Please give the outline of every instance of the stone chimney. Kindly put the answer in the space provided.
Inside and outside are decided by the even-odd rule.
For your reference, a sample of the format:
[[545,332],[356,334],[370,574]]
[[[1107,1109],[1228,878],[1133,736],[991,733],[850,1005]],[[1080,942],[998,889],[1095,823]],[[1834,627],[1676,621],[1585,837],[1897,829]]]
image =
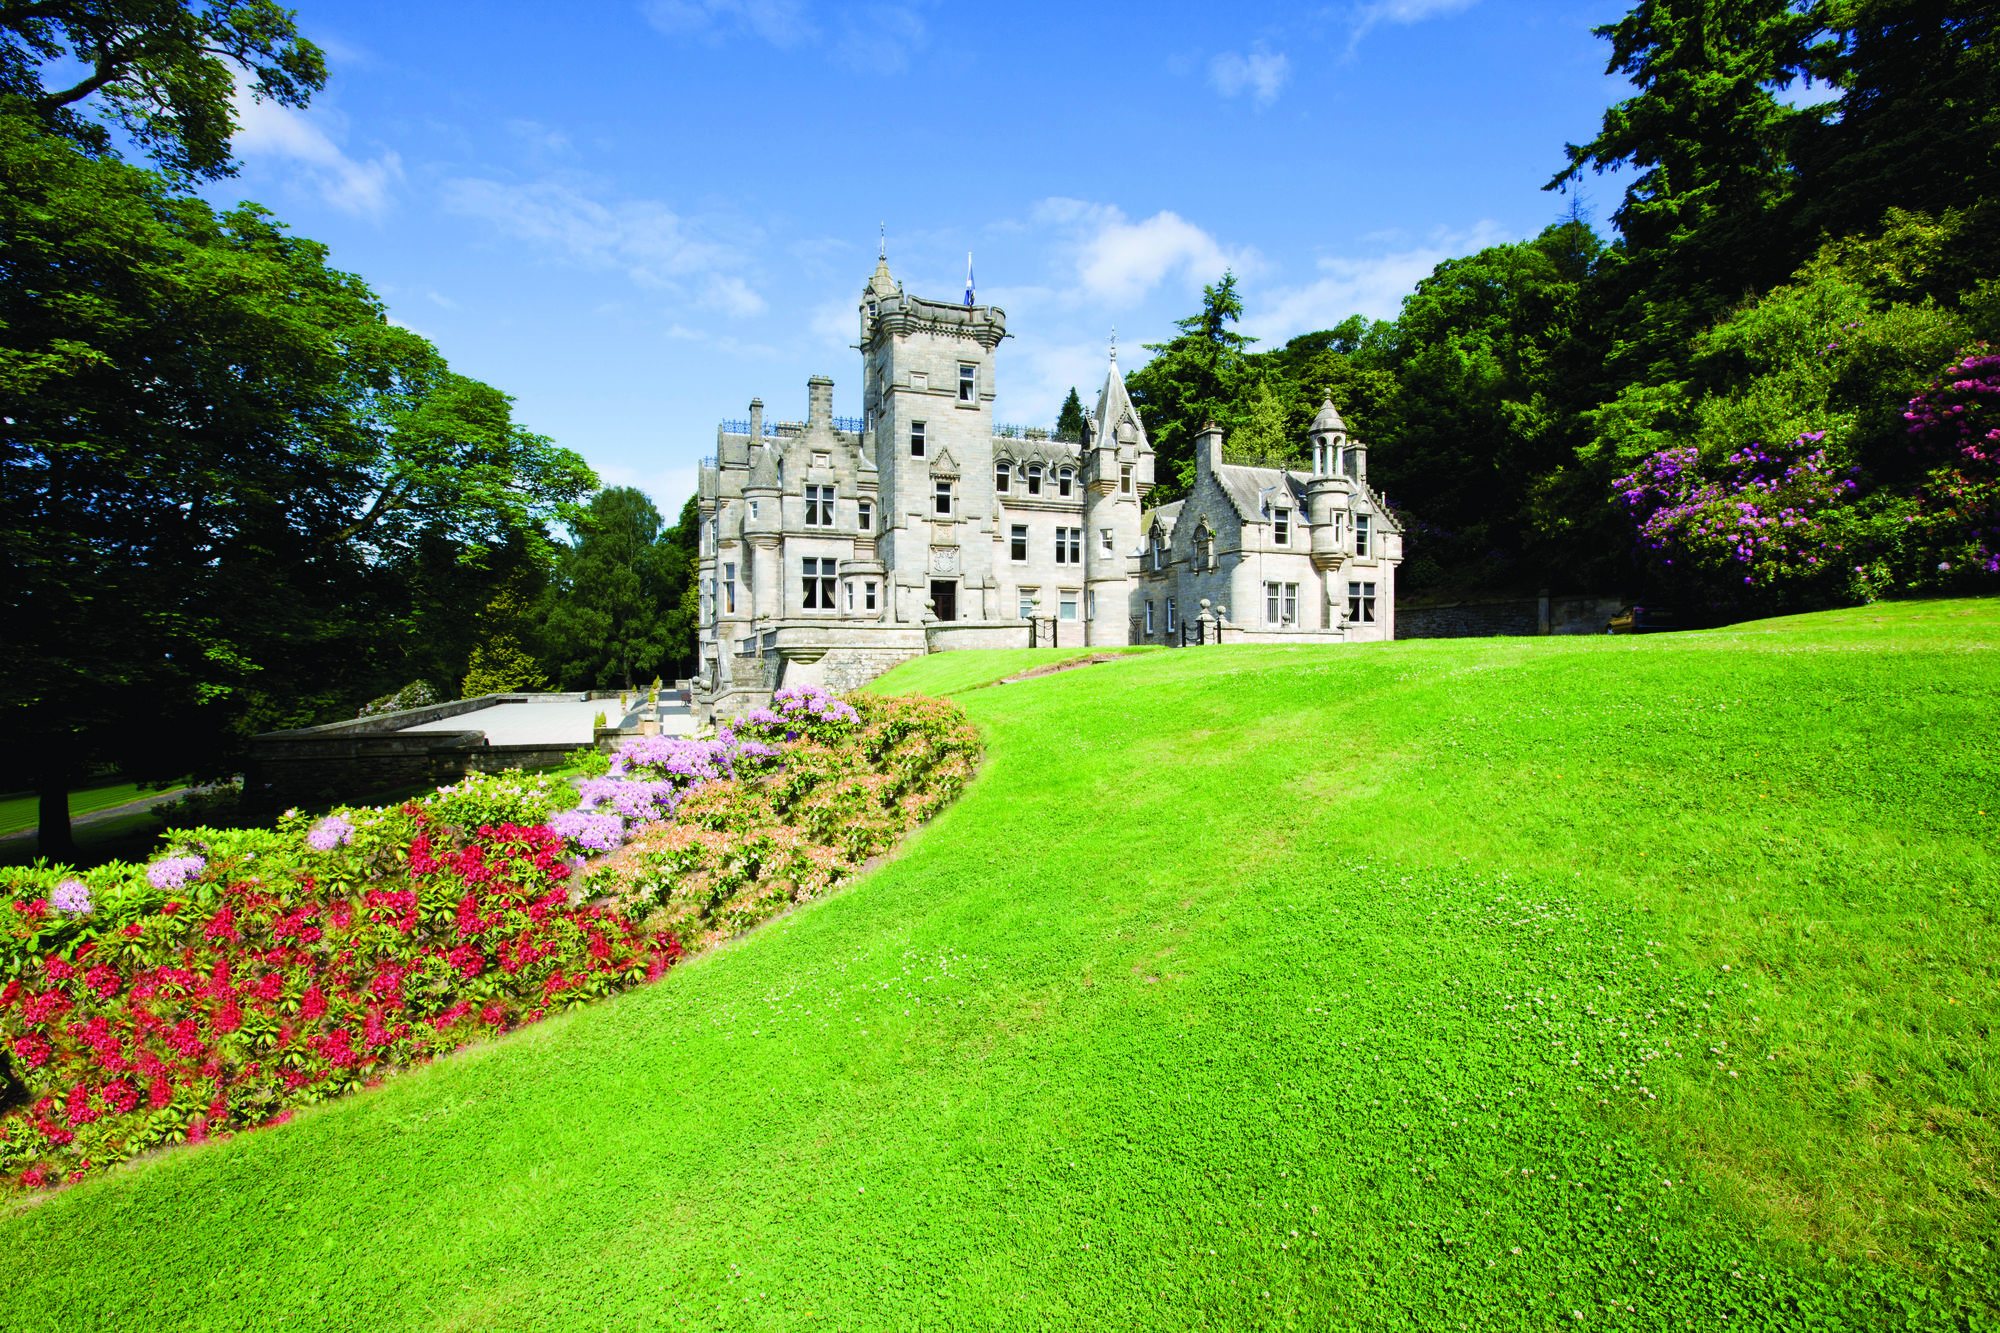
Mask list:
[[830,432],[833,428],[832,397],[834,381],[828,377],[816,375],[808,380],[809,402],[807,429],[810,433]]
[[764,406],[760,398],[753,398],[748,407],[750,423],[750,436],[753,444],[761,444]]
[[1220,426],[1210,419],[1197,435],[1195,445],[1195,457],[1197,476],[1204,473],[1213,474],[1222,465],[1224,432]]

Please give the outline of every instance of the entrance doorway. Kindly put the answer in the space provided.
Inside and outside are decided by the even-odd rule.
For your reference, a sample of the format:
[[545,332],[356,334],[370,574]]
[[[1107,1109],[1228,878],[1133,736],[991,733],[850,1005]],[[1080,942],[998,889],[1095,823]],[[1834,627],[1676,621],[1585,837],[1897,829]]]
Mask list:
[[935,617],[941,621],[956,621],[956,581],[940,580],[933,580],[930,585],[930,599],[933,604]]

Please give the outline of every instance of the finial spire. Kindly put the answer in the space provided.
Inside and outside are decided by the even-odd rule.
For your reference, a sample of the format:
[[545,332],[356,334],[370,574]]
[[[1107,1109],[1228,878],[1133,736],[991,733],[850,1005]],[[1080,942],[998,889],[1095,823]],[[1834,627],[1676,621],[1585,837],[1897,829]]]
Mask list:
[[886,260],[886,223],[885,221],[880,224],[880,234],[878,242],[878,259]]
[[1117,341],[1115,323],[1111,328],[1109,348],[1110,360],[1115,366],[1117,359]]
[[972,307],[975,303],[975,294],[972,253],[968,251],[968,264],[964,302],[965,306]]

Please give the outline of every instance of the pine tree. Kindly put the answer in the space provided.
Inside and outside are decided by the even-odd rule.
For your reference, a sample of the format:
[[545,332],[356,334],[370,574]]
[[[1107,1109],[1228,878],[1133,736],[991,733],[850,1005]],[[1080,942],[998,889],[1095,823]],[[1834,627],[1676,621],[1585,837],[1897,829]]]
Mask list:
[[1087,421],[1077,388],[1072,387],[1061,409],[1056,423],[1055,438],[1060,441],[1077,442],[1082,440]]

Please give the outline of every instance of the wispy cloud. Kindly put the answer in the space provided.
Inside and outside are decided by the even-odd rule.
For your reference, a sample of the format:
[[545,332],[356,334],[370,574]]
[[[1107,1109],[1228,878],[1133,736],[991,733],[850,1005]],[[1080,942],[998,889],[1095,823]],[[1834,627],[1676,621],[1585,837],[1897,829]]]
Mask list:
[[312,116],[274,102],[256,100],[240,78],[232,97],[237,129],[232,142],[235,153],[247,161],[260,159],[293,164],[311,187],[332,206],[356,215],[380,215],[390,204],[390,189],[403,175],[400,157],[388,149],[372,159],[360,162],[346,154],[323,126],[330,118],[319,112]]
[[667,205],[643,199],[605,204],[570,184],[554,181],[514,184],[482,178],[460,178],[445,182],[440,200],[447,211],[489,222],[504,235],[540,245],[556,256],[591,267],[623,269],[636,283],[674,291],[705,307],[736,317],[761,314],[767,303],[739,272],[747,262],[734,248],[708,239]]
[[836,62],[851,69],[873,73],[898,73],[907,69],[913,56],[929,44],[929,30],[916,4],[884,2],[839,6],[828,15],[816,15],[803,0],[644,0],[640,9],[652,26],[665,35],[718,44],[737,35],[759,39],[786,50],[825,40],[826,50]]
[[645,0],[640,9],[654,29],[671,36],[689,36],[716,43],[736,33],[747,33],[785,49],[796,46],[818,34],[799,0]]
[[1135,305],[1163,282],[1177,278],[1192,287],[1215,280],[1232,267],[1244,272],[1260,263],[1254,250],[1227,250],[1208,232],[1173,212],[1164,210],[1140,221],[1131,221],[1117,207],[1054,197],[1036,208],[1035,219],[1069,234],[1063,244],[1072,259],[1081,294],[1117,306]]
[[1370,256],[1320,258],[1316,280],[1301,286],[1277,289],[1267,300],[1256,300],[1243,321],[1245,331],[1268,342],[1280,342],[1299,333],[1331,327],[1355,313],[1382,320],[1395,317],[1405,296],[1442,261],[1513,239],[1499,224],[1485,220],[1464,231],[1434,233],[1427,244]]
[[852,70],[883,73],[899,73],[907,69],[912,56],[928,44],[928,29],[922,17],[911,6],[895,4],[870,4],[847,11],[841,18],[843,34],[834,49],[835,59]]
[[1365,36],[1375,28],[1387,25],[1407,25],[1431,18],[1463,12],[1479,0],[1367,0],[1353,8],[1348,50],[1350,54]]
[[1249,53],[1225,52],[1214,56],[1209,65],[1209,82],[1223,97],[1234,97],[1247,93],[1258,106],[1267,106],[1274,101],[1290,78],[1290,62],[1284,54],[1271,52],[1263,43],[1256,43]]

